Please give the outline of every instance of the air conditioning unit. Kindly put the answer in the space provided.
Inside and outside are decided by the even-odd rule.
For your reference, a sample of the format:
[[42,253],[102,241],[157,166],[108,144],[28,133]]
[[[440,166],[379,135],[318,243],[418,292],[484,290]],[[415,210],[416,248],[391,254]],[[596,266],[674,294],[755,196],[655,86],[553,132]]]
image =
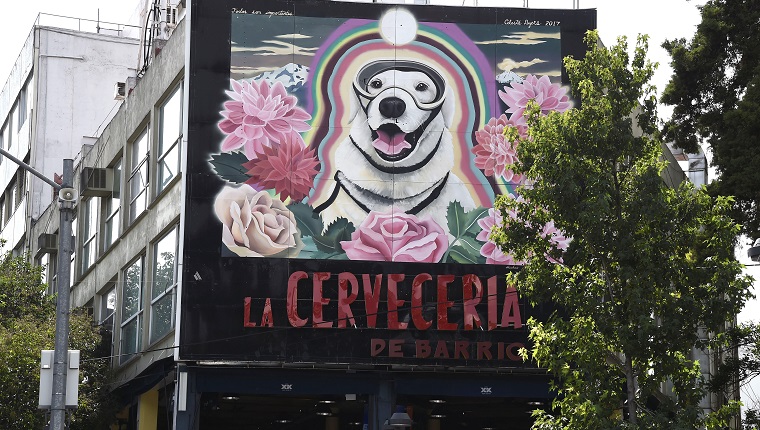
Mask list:
[[57,234],[48,233],[44,233],[39,235],[38,240],[38,253],[56,253],[58,248],[58,238]]
[[80,180],[80,195],[84,197],[111,197],[114,189],[114,178],[113,169],[107,168],[98,168],[86,167],[82,169]]
[[124,100],[126,96],[126,82],[116,82],[114,88],[114,100]]

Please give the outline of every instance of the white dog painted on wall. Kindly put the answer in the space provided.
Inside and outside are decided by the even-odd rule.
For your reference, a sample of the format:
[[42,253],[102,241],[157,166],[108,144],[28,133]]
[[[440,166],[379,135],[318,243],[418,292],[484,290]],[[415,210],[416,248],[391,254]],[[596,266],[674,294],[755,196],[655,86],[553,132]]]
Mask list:
[[314,208],[321,216],[326,227],[340,217],[346,218],[358,227],[371,211],[384,213],[403,212],[422,217],[431,217],[448,233],[446,214],[450,203],[457,200],[467,212],[476,206],[464,183],[451,171],[454,165],[454,151],[450,128],[456,107],[456,102],[443,77],[431,67],[415,61],[391,60],[376,60],[362,67],[353,83],[354,96],[350,113],[350,136],[340,143],[335,155],[336,182],[328,199]]

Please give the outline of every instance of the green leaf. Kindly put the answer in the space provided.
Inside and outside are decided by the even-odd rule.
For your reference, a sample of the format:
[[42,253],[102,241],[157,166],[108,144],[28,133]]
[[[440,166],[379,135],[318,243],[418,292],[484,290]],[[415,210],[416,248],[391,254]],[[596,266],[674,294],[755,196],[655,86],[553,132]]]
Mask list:
[[449,206],[447,212],[447,220],[450,234],[454,236],[452,244],[456,244],[461,238],[468,234],[472,235],[476,235],[481,231],[481,227],[477,223],[478,220],[488,215],[488,208],[478,207],[466,213],[460,202],[454,201]]
[[[472,243],[476,241],[469,237],[464,237],[459,243],[449,248],[447,262],[455,262],[463,264],[486,264],[486,259],[480,254],[478,245]],[[473,245],[477,245],[476,249]]]
[[351,241],[351,235],[355,229],[354,225],[344,218],[339,218],[328,226],[326,231],[320,241],[315,241],[317,248],[325,252],[340,253],[344,252],[340,243],[342,241]]
[[300,230],[303,237],[316,237],[320,236],[323,228],[322,222],[318,215],[313,210],[310,206],[302,203],[295,203],[288,205],[288,208],[293,214],[296,219],[297,226]]
[[249,161],[243,153],[239,152],[231,152],[229,153],[213,154],[210,163],[213,167],[216,173],[223,179],[229,182],[237,184],[245,183],[250,177],[247,173],[247,169],[242,165]]

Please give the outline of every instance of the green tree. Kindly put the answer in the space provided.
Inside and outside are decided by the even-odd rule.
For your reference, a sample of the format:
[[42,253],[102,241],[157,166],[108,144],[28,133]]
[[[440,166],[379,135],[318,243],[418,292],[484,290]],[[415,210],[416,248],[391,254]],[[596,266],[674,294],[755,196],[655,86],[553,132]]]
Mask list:
[[[504,223],[492,236],[502,249],[527,263],[509,279],[530,302],[554,303],[560,310],[545,321],[529,320],[532,350],[523,352],[555,375],[557,396],[550,411],[535,411],[537,429],[680,428],[716,427],[722,425],[729,413],[736,412],[736,404],[710,416],[703,416],[699,404],[707,389],[698,364],[692,357],[692,350],[709,347],[699,333],[720,331],[738,313],[748,296],[749,280],[741,275],[741,269],[732,252],[739,228],[727,214],[732,202],[727,198],[713,198],[685,182],[676,188],[667,187],[660,174],[666,166],[656,128],[656,101],[648,83],[655,67],[646,60],[646,37],[640,37],[631,59],[625,38],[609,49],[599,46],[596,32],[587,35],[588,50],[583,60],[565,59],[573,92],[581,101],[581,107],[543,116],[535,104],[527,111],[528,137],[520,140],[514,171],[538,179],[532,186],[519,189],[522,199],[503,197],[496,203]],[[552,223],[573,240],[565,253],[555,248],[546,227]],[[666,381],[673,390],[662,391]]]
[[663,46],[672,58],[673,75],[662,96],[662,102],[674,107],[672,117],[665,125],[665,137],[689,152],[696,152],[701,139],[707,140],[713,154],[713,164],[721,175],[710,186],[712,195],[730,195],[735,197],[732,214],[743,226],[743,232],[754,239],[760,237],[760,151],[756,140],[760,133],[760,32],[757,25],[760,20],[760,6],[756,1],[726,0],[710,0],[701,9],[702,20],[691,40],[682,39],[667,41]]
[[[8,430],[20,430],[41,429],[46,423],[45,414],[37,409],[39,390],[40,354],[42,349],[52,349],[54,344],[55,322],[55,298],[45,294],[46,287],[41,278],[42,268],[32,264],[24,257],[14,257],[7,252],[0,257],[0,428]],[[92,319],[85,309],[77,309],[70,314],[70,348],[81,350],[79,401],[79,406],[72,416],[71,429],[106,428],[113,415],[115,404],[108,391],[109,361],[93,358],[110,355],[98,328],[93,326]]]

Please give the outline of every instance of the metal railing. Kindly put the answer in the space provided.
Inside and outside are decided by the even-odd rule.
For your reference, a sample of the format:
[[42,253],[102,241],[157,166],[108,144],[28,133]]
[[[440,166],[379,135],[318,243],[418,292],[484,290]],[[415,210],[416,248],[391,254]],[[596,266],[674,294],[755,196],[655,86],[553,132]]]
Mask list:
[[35,26],[53,27],[79,31],[117,36],[130,37],[139,37],[140,26],[134,25],[110,22],[106,21],[72,17],[60,15],[44,13],[39,13],[35,22]]

